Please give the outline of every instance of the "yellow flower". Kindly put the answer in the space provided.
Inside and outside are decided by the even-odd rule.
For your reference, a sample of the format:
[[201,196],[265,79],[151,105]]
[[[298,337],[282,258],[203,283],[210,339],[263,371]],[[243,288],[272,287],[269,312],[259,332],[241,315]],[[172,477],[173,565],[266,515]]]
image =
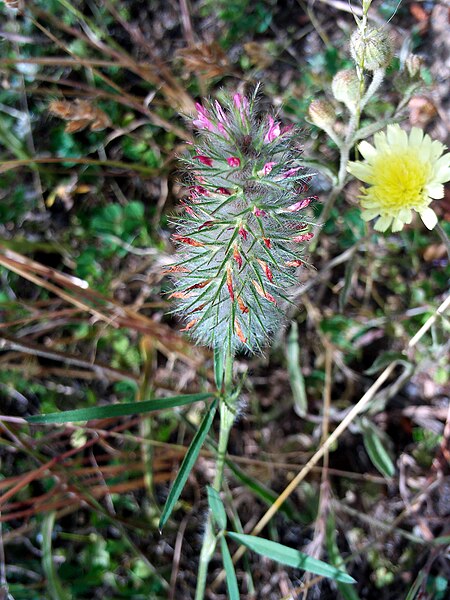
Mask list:
[[444,195],[443,183],[450,180],[450,153],[443,154],[445,146],[438,141],[434,141],[420,129],[414,127],[409,135],[396,124],[387,126],[386,133],[381,132],[374,135],[374,146],[363,140],[358,147],[365,161],[349,162],[348,171],[363,182],[367,183],[370,187],[361,190],[362,218],[367,221],[379,216],[374,230],[385,232],[390,226],[394,232],[401,230],[405,224],[411,223],[413,210],[417,212],[428,229],[433,229],[437,223],[436,215],[429,205],[433,199],[441,199]]

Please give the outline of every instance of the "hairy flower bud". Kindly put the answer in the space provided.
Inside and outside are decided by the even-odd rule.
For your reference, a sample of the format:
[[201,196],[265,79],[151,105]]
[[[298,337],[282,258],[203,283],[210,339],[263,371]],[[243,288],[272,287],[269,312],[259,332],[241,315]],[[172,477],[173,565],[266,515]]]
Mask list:
[[334,108],[331,103],[325,100],[313,100],[308,109],[308,115],[311,122],[322,129],[326,130],[328,128],[332,127],[335,122],[336,116],[334,110]]
[[359,102],[362,90],[360,81],[355,70],[352,69],[348,69],[337,72],[332,81],[332,91],[335,98],[337,100],[344,103],[351,112],[354,112],[355,108]]
[[421,86],[423,82],[422,77],[422,71],[423,61],[418,55],[410,54],[406,59],[404,63],[403,68],[399,74],[394,80],[394,86],[401,94],[410,95]]
[[423,59],[417,55],[411,54],[406,58],[405,64],[405,68],[409,75],[411,79],[420,78],[421,70],[423,63]]
[[350,41],[350,50],[353,59],[358,66],[362,66],[369,71],[374,71],[380,69],[385,68],[389,65],[393,55],[392,45],[389,37],[383,30],[370,27],[363,33],[357,29],[352,35]]
[[309,178],[299,161],[298,132],[292,128],[284,128],[272,115],[260,116],[255,107],[256,95],[248,99],[236,94],[221,105],[216,102],[197,107],[198,114],[193,123],[199,131],[191,157],[184,159],[191,179],[189,187],[190,197],[183,199],[184,215],[179,219],[177,232],[173,237],[177,247],[176,263],[168,268],[176,287],[171,296],[177,300],[176,312],[181,314],[185,322],[184,328],[197,342],[215,347],[244,348],[251,351],[260,349],[270,335],[279,329],[284,319],[283,305],[288,298],[290,289],[297,285],[296,270],[302,263],[301,257],[304,246],[311,236],[308,205],[317,197],[303,198]]

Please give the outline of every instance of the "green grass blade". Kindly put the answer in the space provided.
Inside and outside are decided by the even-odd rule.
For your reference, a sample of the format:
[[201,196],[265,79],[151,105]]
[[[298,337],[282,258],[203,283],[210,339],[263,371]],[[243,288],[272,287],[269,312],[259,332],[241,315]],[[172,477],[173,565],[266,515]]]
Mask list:
[[176,407],[211,398],[212,393],[199,393],[195,394],[182,395],[145,401],[119,404],[114,404],[106,406],[98,406],[82,409],[78,409],[43,415],[35,415],[25,418],[29,423],[64,423],[78,421],[88,421],[94,419],[100,419],[137,414]]
[[427,573],[424,571],[420,571],[417,577],[409,591],[405,599],[406,600],[415,600],[419,591],[419,590],[427,576]]
[[58,576],[53,559],[52,550],[52,537],[55,521],[56,513],[53,511],[45,515],[42,527],[42,566],[47,579],[47,590],[51,599],[52,600],[70,600],[71,596],[69,594],[63,587]]
[[217,406],[217,400],[214,400],[204,417],[200,426],[192,441],[186,454],[172,486],[167,499],[160,519],[159,525],[160,531],[164,527],[183,489],[190,472],[198,456],[213,421]]
[[[342,571],[346,572],[346,568],[344,560],[341,555],[338,546],[336,536],[336,531],[334,514],[331,512],[326,524],[326,545],[329,559],[332,565]],[[343,600],[361,600],[354,586],[341,582],[337,582],[337,586],[339,591],[342,596]]]
[[220,540],[222,556],[223,563],[226,575],[226,581],[228,592],[229,600],[239,600],[240,598],[237,580],[235,570],[225,537],[222,536]]
[[372,463],[383,476],[392,478],[395,473],[395,467],[387,451],[380,430],[366,419],[361,419],[361,427],[363,435],[363,443]]
[[249,535],[227,532],[228,536],[253,551],[277,562],[289,566],[302,569],[318,575],[330,578],[336,581],[340,581],[346,583],[355,583],[355,581],[351,576],[324,562],[307,555],[297,550],[269,540]]
[[212,514],[214,519],[221,530],[226,529],[227,519],[226,512],[222,501],[218,492],[214,488],[207,486],[208,503]]

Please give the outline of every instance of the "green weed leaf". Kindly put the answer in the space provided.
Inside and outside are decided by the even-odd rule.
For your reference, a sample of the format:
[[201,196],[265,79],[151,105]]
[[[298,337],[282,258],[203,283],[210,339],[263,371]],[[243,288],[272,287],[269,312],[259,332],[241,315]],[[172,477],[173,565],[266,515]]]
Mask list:
[[253,551],[263,556],[265,556],[279,563],[308,571],[312,573],[330,578],[334,580],[349,583],[355,583],[355,581],[351,576],[320,560],[314,558],[297,550],[269,540],[249,535],[227,532],[228,536]]
[[43,415],[35,415],[25,418],[29,423],[63,423],[79,421],[85,421],[137,414],[166,409],[193,403],[197,401],[207,400],[213,396],[209,393],[199,393],[195,394],[182,395],[140,402],[135,402],[78,409]]
[[380,371],[389,365],[394,362],[404,363],[409,364],[404,355],[398,352],[388,351],[378,356],[374,362],[364,373],[368,375],[373,375]]
[[380,430],[366,419],[362,419],[360,423],[363,434],[363,440],[365,448],[373,464],[382,475],[386,477],[392,477],[395,472],[395,467],[386,449],[386,442],[381,438],[385,437]]
[[226,542],[226,539],[222,536],[220,540],[223,563],[226,575],[226,580],[229,600],[239,600],[240,598],[237,580],[235,571],[234,567],[228,546]]
[[224,506],[219,494],[213,487],[207,486],[208,502],[210,508],[215,521],[220,529],[222,530],[226,528],[227,518]]
[[190,472],[194,465],[210,428],[212,424],[217,406],[217,400],[214,401],[205,415],[199,428],[191,443],[175,479],[167,499],[160,519],[159,526],[161,531],[169,517],[183,489]]

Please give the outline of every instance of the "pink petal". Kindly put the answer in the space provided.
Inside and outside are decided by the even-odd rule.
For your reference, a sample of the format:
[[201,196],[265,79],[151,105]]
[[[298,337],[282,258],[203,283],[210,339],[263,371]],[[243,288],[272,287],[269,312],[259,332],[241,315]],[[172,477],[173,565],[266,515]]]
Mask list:
[[239,167],[241,163],[240,159],[237,157],[230,157],[226,159],[230,167]]
[[213,164],[213,162],[211,158],[201,155],[197,155],[192,158],[197,159],[203,164],[211,167]]

